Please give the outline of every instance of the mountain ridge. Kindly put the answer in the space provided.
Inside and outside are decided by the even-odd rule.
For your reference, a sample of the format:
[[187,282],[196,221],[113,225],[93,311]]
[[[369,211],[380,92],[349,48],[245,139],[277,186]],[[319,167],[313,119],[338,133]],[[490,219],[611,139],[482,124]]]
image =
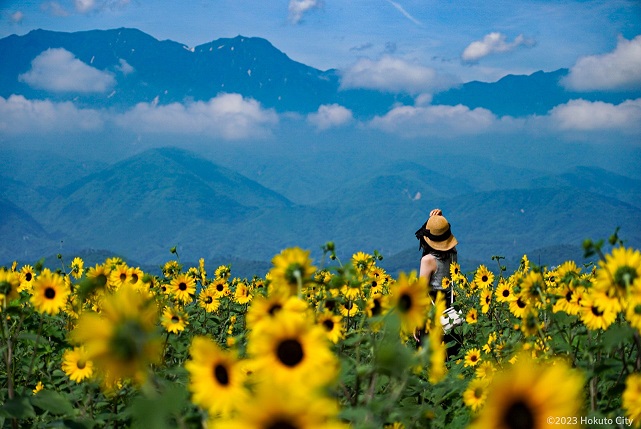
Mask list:
[[[6,98],[15,93],[31,98],[46,98],[58,101],[73,101],[82,106],[128,109],[140,102],[166,104],[177,102],[209,100],[221,93],[237,93],[260,102],[262,106],[284,112],[313,113],[322,105],[338,104],[350,109],[357,118],[369,118],[387,113],[394,105],[414,105],[414,96],[401,92],[396,93],[361,88],[341,89],[341,73],[338,69],[319,70],[292,59],[265,38],[238,36],[231,38],[221,38],[192,47],[170,40],[161,41],[137,29],[120,28],[69,33],[38,29],[21,36],[13,35],[0,39],[0,59],[4,59],[0,75],[0,96]],[[456,105],[461,104],[473,109],[479,107],[490,109],[495,115],[518,117],[546,113],[555,106],[576,98],[605,101],[617,104],[627,99],[641,97],[641,91],[576,93],[566,90],[559,82],[568,73],[567,68],[550,72],[538,71],[529,75],[508,75],[495,82],[470,82],[433,94],[432,104]],[[49,48],[63,48],[87,65],[109,74],[115,81],[113,88],[104,92],[72,94],[32,87],[19,77],[30,71],[33,59]]]

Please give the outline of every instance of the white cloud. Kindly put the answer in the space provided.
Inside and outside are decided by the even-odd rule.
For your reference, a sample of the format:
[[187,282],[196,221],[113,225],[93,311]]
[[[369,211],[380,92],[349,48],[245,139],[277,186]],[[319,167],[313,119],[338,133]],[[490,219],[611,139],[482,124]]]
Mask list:
[[96,5],[94,0],[74,0],[74,5],[76,10],[80,13],[86,13],[94,9]]
[[279,122],[277,114],[272,109],[263,109],[256,100],[243,98],[240,94],[222,94],[205,102],[200,101],[187,104],[175,103],[164,105],[158,105],[154,103],[139,103],[132,109],[117,117],[115,122],[121,127],[138,132],[153,133],[164,133],[213,136],[233,140],[264,136],[270,133],[270,128]]
[[130,65],[127,61],[123,59],[119,59],[119,65],[114,68],[118,71],[119,71],[125,75],[129,75],[135,71],[134,67]]
[[18,24],[22,22],[24,18],[24,13],[20,11],[16,11],[10,15],[10,19],[12,23],[14,23]]
[[422,23],[405,10],[400,4],[396,2],[391,0],[387,0],[388,2],[389,3],[393,6],[402,14],[408,19],[414,23],[420,26]]
[[92,131],[102,129],[104,122],[99,111],[88,109],[79,109],[70,102],[55,103],[48,100],[29,100],[21,95],[12,95],[7,99],[0,97],[0,132],[10,134],[46,133],[59,131],[63,132],[84,131]]
[[465,48],[461,56],[462,60],[466,62],[475,62],[491,54],[508,52],[513,50],[520,46],[524,46],[531,47],[536,43],[531,39],[526,38],[522,35],[518,35],[512,42],[507,42],[507,36],[498,32],[493,32],[486,35],[482,40],[473,42]]
[[606,54],[583,57],[579,59],[562,82],[566,88],[577,91],[610,90],[641,88],[641,34],[630,41],[620,37],[614,51]]
[[389,56],[385,56],[377,61],[362,59],[346,70],[341,73],[341,89],[358,88],[374,89],[383,91],[415,93],[428,92],[438,89],[443,89],[451,84],[447,79],[439,75],[431,68],[409,63],[403,60]]
[[56,1],[51,1],[42,3],[40,8],[44,12],[54,16],[61,17],[65,17],[69,15],[69,12],[61,5]]
[[497,118],[491,111],[481,108],[470,109],[462,105],[451,106],[443,105],[430,105],[428,106],[401,106],[393,109],[383,116],[377,116],[369,122],[369,126],[406,137],[413,137],[429,135],[450,136],[473,134],[487,131],[497,123]]
[[627,132],[641,132],[641,98],[634,100],[628,100],[620,104],[616,105],[599,101],[592,102],[581,99],[577,100],[572,100],[568,103],[557,106],[549,113],[553,125],[558,129],[573,131],[586,131],[615,130]]
[[29,72],[19,75],[19,80],[25,82],[35,88],[56,92],[80,92],[85,93],[96,92],[100,93],[106,91],[115,85],[115,79],[111,74],[98,70],[75,58],[73,54],[61,47],[44,51],[33,60]]
[[299,23],[302,19],[304,14],[310,10],[314,8],[318,8],[321,6],[321,2],[318,0],[290,0],[288,8],[289,12],[289,20],[294,24]]
[[322,130],[347,124],[353,120],[353,114],[351,110],[337,104],[333,104],[329,105],[321,105],[317,111],[317,112],[309,114],[307,117],[307,121],[318,129]]
[[83,14],[87,14],[95,10],[97,11],[102,10],[109,8],[109,9],[113,10],[127,6],[130,2],[130,0],[74,0],[74,4],[75,10],[79,13]]

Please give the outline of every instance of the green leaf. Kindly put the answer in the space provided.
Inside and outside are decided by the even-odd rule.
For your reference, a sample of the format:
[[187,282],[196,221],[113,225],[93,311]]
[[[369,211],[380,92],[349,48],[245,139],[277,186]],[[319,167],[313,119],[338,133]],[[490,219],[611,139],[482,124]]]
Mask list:
[[31,418],[36,417],[36,413],[31,404],[28,397],[19,397],[6,401],[0,408],[0,416],[20,419]]
[[628,325],[620,324],[622,325],[614,325],[609,328],[604,334],[602,340],[604,349],[609,352],[616,348],[622,344],[631,343],[633,339],[634,334],[634,330]]
[[68,415],[73,414],[74,408],[67,398],[60,394],[60,393],[49,390],[43,390],[29,399],[32,405],[44,411],[47,411],[55,415]]

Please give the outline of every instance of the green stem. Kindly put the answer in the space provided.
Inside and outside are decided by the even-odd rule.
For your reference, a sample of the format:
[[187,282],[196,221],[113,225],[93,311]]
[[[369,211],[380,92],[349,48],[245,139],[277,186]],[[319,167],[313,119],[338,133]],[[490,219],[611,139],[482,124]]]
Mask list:
[[32,373],[35,362],[35,359],[37,354],[37,350],[41,336],[44,319],[43,315],[40,315],[40,320],[32,355],[31,361],[29,365],[26,379],[24,384],[22,387],[21,396],[23,396],[25,392],[27,382],[30,378]]

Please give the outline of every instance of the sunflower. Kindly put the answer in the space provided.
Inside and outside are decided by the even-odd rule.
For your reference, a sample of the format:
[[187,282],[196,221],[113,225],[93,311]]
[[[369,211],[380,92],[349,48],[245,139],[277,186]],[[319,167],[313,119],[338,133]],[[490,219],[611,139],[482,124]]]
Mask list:
[[142,287],[144,283],[143,279],[145,275],[145,274],[140,268],[136,267],[133,267],[128,270],[129,283],[133,285],[134,287],[138,288],[142,288]]
[[174,277],[180,273],[182,269],[182,265],[177,261],[175,260],[171,260],[166,262],[162,268],[162,272],[165,277],[168,278]]
[[92,360],[96,370],[103,378],[103,385],[108,386],[113,385],[120,379],[131,379],[141,383],[146,379],[148,366],[160,359],[162,345],[156,329],[158,318],[157,309],[154,302],[145,295],[138,292],[130,285],[125,285],[113,294],[107,294],[101,303],[100,314],[93,312],[84,312],[79,319],[76,327],[70,334],[71,341],[75,344],[84,345],[87,352],[87,359]]
[[438,383],[445,377],[447,370],[446,364],[447,354],[446,346],[443,340],[443,329],[441,321],[441,316],[446,308],[445,299],[443,293],[438,292],[436,298],[433,311],[431,313],[431,318],[428,322],[430,323],[428,338],[430,354],[428,381],[432,384]]
[[226,296],[230,295],[230,290],[229,285],[226,279],[216,279],[207,287],[215,291],[215,296],[219,299]]
[[171,280],[169,288],[169,292],[179,301],[186,304],[192,301],[196,288],[195,280],[191,277],[186,274],[180,274]]
[[297,247],[285,249],[272,259],[273,268],[269,271],[271,278],[271,287],[276,290],[281,290],[290,295],[297,295],[303,285],[311,279],[316,267],[312,265],[309,251],[305,251]]
[[416,329],[424,326],[427,316],[427,312],[431,304],[428,292],[427,279],[423,277],[416,277],[415,273],[408,275],[401,273],[396,283],[394,283],[390,292],[392,301],[391,306],[399,315],[401,322],[401,331],[408,334],[413,333]]
[[486,288],[490,287],[493,283],[494,279],[494,274],[484,265],[480,265],[476,272],[474,277],[474,281],[478,287],[482,288]]
[[299,318],[305,319],[309,308],[307,303],[303,300],[297,297],[289,297],[283,294],[274,294],[266,297],[262,295],[255,297],[247,311],[246,319],[247,329],[254,331],[259,331],[262,327],[270,324],[271,322],[281,311],[287,313],[291,316],[295,316]]
[[498,281],[498,285],[495,291],[496,302],[509,302],[512,294],[512,289],[509,283],[502,278]]
[[466,352],[464,360],[464,366],[467,367],[472,367],[477,365],[481,360],[481,353],[479,349],[475,348]]
[[236,285],[236,289],[234,294],[234,298],[235,302],[242,305],[248,303],[252,300],[253,296],[250,292],[249,286],[244,282],[240,282]]
[[483,314],[486,314],[489,310],[491,302],[492,294],[493,293],[491,289],[487,288],[482,290],[480,296],[480,300],[481,310]]
[[186,325],[188,325],[188,318],[187,314],[175,308],[171,308],[167,307],[163,312],[161,319],[161,323],[164,328],[169,332],[177,334],[185,329]]
[[61,309],[65,307],[70,291],[69,285],[64,280],[61,275],[52,272],[48,269],[44,269],[34,282],[30,301],[38,312],[50,314],[57,314]]
[[339,312],[345,317],[353,317],[359,314],[360,310],[359,306],[353,301],[349,300],[345,302],[340,304],[338,308],[339,308]]
[[636,294],[629,298],[627,307],[626,312],[626,318],[630,325],[635,328],[641,333],[641,295]]
[[323,327],[327,335],[327,337],[331,342],[335,344],[344,338],[344,328],[341,316],[335,315],[329,312],[325,312],[317,316],[317,324]]
[[464,278],[463,274],[461,272],[460,265],[456,262],[452,262],[450,265],[450,274],[452,281],[457,282],[461,282]]
[[540,307],[545,300],[545,294],[547,289],[543,274],[539,271],[531,270],[521,278],[520,287],[520,294],[527,299],[528,302],[533,303],[537,306]]
[[36,275],[34,270],[31,265],[26,265],[21,268],[20,273],[20,285],[17,291],[30,291],[33,285],[33,281],[35,280]]
[[19,297],[19,290],[21,290],[21,277],[19,273],[12,271],[8,271],[2,268],[0,271],[0,291],[6,298],[7,302],[11,302]]
[[618,247],[612,250],[611,254],[606,255],[605,261],[600,261],[596,274],[596,278],[594,284],[596,289],[605,292],[611,296],[615,296],[621,299],[626,299],[632,289],[637,293],[641,293],[641,251],[630,248]]
[[519,271],[526,273],[529,271],[530,266],[530,262],[527,256],[528,255],[523,255],[520,262]]
[[87,353],[84,347],[75,347],[71,350],[67,350],[63,353],[62,360],[62,369],[69,377],[73,381],[79,384],[82,380],[93,377],[93,362],[88,359]]
[[216,312],[220,306],[220,302],[214,289],[210,287],[201,290],[198,296],[199,305],[207,312]]
[[374,265],[374,259],[372,255],[362,252],[358,252],[352,255],[351,261],[354,267],[359,274],[364,274],[368,272]]
[[[641,421],[641,374],[637,373],[632,373],[626,379],[626,387],[622,395],[622,406],[626,411],[626,416],[633,421],[638,422]],[[637,422],[637,427],[640,425]]]
[[361,297],[362,296],[362,292],[360,284],[353,285],[347,284],[345,284],[340,290],[341,294],[348,300],[355,300]]
[[478,310],[475,308],[471,308],[466,315],[466,322],[469,324],[474,324],[478,322]]
[[246,376],[243,372],[240,364],[233,352],[225,352],[212,340],[206,337],[198,336],[193,339],[189,350],[191,357],[184,365],[189,374],[189,390],[192,394],[192,401],[197,405],[206,410],[212,415],[222,414],[224,416],[228,415],[237,407],[248,400],[248,393],[244,386]]
[[484,404],[487,398],[489,384],[489,380],[479,378],[475,378],[468,384],[467,389],[463,393],[463,400],[466,406],[472,409],[473,413],[474,412],[478,411]]
[[496,371],[496,369],[493,364],[489,361],[483,361],[476,367],[475,374],[477,379],[488,379],[488,380],[492,379]]
[[272,318],[270,323],[263,323],[260,330],[251,332],[247,347],[248,353],[255,362],[257,375],[261,373],[263,378],[270,378],[279,383],[299,383],[312,389],[325,385],[336,377],[338,368],[336,359],[330,349],[325,329],[291,312],[280,311]]
[[211,420],[208,426],[220,429],[346,429],[349,427],[338,420],[339,407],[335,401],[323,396],[303,391],[296,386],[291,386],[291,383],[279,384],[269,380],[265,380],[258,385],[250,400],[238,401],[238,410],[232,418]]
[[32,391],[34,395],[35,395],[41,391],[44,390],[44,386],[42,382],[40,381],[38,381],[35,387]]
[[[560,360],[546,364],[534,361],[525,354],[516,358],[516,363],[507,370],[495,376],[489,388],[486,402],[478,418],[471,424],[471,429],[510,429],[523,428],[540,429],[548,427],[547,418],[558,416],[579,416],[581,411],[583,381],[582,377],[564,362]],[[579,427],[580,421],[570,427]]]
[[488,335],[488,339],[486,344],[483,346],[482,350],[486,353],[491,353],[492,349],[492,344],[496,342],[498,337],[497,333],[493,331]]
[[578,315],[582,307],[576,303],[574,299],[575,297],[575,288],[572,281],[567,283],[563,283],[557,287],[555,294],[558,297],[552,309],[553,312],[556,313],[561,311],[571,315]]
[[227,280],[231,275],[231,269],[229,265],[220,265],[215,271],[215,279]]
[[116,266],[111,271],[109,277],[109,283],[113,289],[117,290],[119,288],[130,280],[129,275],[129,267],[124,263]]
[[530,307],[525,313],[522,319],[520,327],[521,332],[527,337],[533,336],[537,334],[541,328],[541,325],[538,316],[538,312],[536,308]]
[[580,319],[589,330],[596,330],[600,329],[605,330],[616,320],[617,313],[607,309],[603,309],[599,304],[598,298],[591,294],[586,294],[581,301],[581,310],[579,314]]
[[86,274],[86,278],[90,280],[94,291],[104,291],[108,288],[109,284],[109,280],[111,269],[104,265],[100,265],[96,264],[95,266],[88,269]]
[[372,293],[366,304],[365,309],[367,316],[371,318],[380,316],[385,314],[389,307],[389,296],[378,293]]
[[526,296],[520,293],[512,296],[509,302],[509,310],[514,316],[518,318],[522,318],[526,313],[531,305]]
[[83,276],[84,272],[84,263],[83,259],[79,257],[75,257],[72,261],[70,265],[71,271],[70,270],[70,275],[74,277],[75,279],[79,279]]
[[370,270],[368,274],[370,278],[370,294],[383,293],[384,286],[388,280],[388,276],[382,268],[374,266]]

